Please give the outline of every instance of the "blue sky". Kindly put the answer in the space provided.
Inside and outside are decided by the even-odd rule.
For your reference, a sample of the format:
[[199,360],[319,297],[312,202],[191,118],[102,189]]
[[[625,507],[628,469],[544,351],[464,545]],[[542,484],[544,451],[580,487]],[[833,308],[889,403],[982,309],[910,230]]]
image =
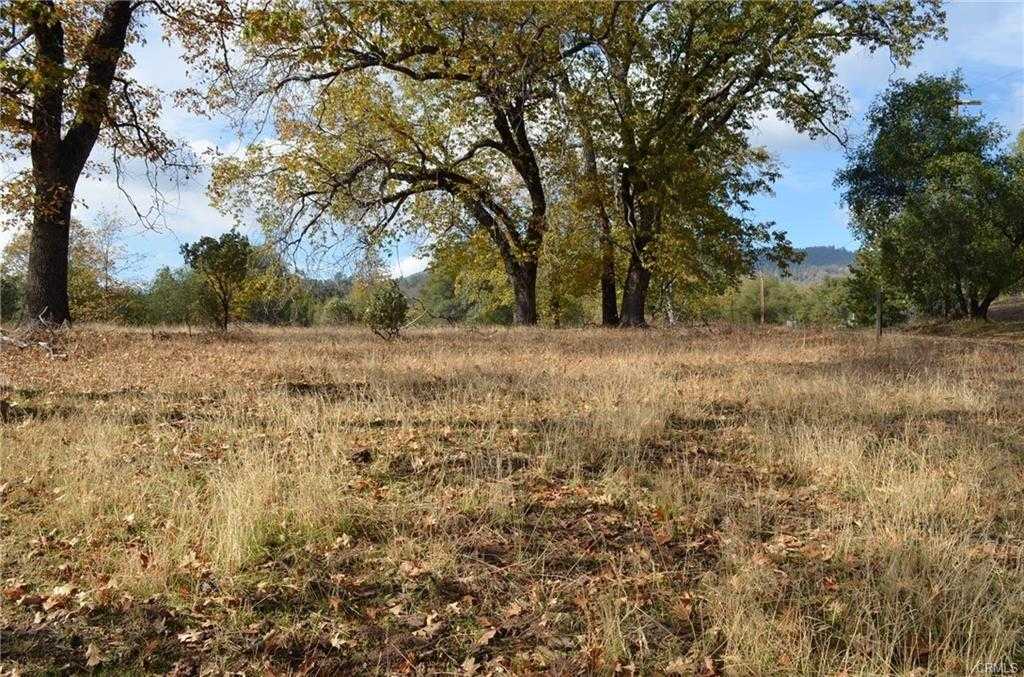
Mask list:
[[[948,40],[929,43],[906,69],[894,69],[886,53],[851,52],[839,60],[839,75],[850,93],[850,117],[847,128],[852,140],[862,131],[861,119],[872,99],[893,79],[912,77],[920,72],[947,73],[959,68],[972,89],[972,96],[984,102],[977,110],[1015,133],[1024,126],[1024,2],[955,2],[947,5]],[[851,248],[857,246],[847,227],[847,218],[832,182],[844,154],[835,140],[810,140],[768,114],[756,130],[755,141],[771,150],[783,169],[773,195],[758,197],[753,203],[757,220],[774,220],[798,246],[829,244]],[[161,265],[180,266],[179,244],[205,234],[217,234],[230,228],[232,221],[209,206],[205,193],[208,172],[168,193],[170,203],[165,210],[166,230],[136,230],[126,242],[139,261],[126,276],[139,280],[149,278]],[[136,47],[136,77],[169,93],[189,83],[178,48],[164,43],[154,30],[146,45]],[[216,147],[225,152],[238,149],[238,143],[222,121],[199,117],[177,108],[168,99],[161,122],[172,135],[185,139],[198,151]],[[127,218],[134,214],[129,203],[109,175],[84,178],[78,187],[82,205],[76,208],[76,216],[88,224],[99,210],[117,212]],[[424,267],[425,261],[415,256],[416,243],[404,242],[390,255],[393,272],[408,274]],[[150,190],[143,176],[129,177],[125,186],[140,205],[150,204]],[[337,271],[337,264],[326,264],[311,272],[326,277]],[[97,148],[93,158],[102,163],[106,152]],[[0,167],[0,179],[13,167]],[[0,232],[0,244],[11,236]]]

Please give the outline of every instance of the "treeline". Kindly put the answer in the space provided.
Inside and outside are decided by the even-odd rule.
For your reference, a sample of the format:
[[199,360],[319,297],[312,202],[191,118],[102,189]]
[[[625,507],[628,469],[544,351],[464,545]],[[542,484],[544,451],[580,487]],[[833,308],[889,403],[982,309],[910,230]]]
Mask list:
[[[90,229],[73,219],[69,263],[69,296],[79,321],[116,323],[128,325],[215,325],[225,328],[228,323],[241,322],[280,325],[347,324],[361,319],[375,289],[389,282],[382,264],[373,257],[374,263],[365,264],[353,275],[326,280],[312,279],[298,273],[273,247],[252,247],[245,238],[229,232],[219,239],[205,238],[184,248],[197,255],[202,244],[207,252],[227,252],[229,243],[239,250],[240,259],[233,261],[221,255],[217,274],[231,274],[230,287],[212,278],[198,256],[186,257],[181,266],[160,268],[150,282],[143,284],[125,282],[121,277],[132,262],[120,238],[124,224],[101,215],[99,223]],[[20,320],[24,311],[28,232],[22,230],[3,251],[4,266],[0,281],[0,315],[5,323]]]
[[[453,256],[433,261],[428,269],[395,282],[374,250],[368,250],[350,274],[321,280],[301,274],[271,247],[250,245],[247,239],[230,231],[219,238],[205,238],[184,247],[182,266],[161,268],[147,284],[130,284],[119,277],[130,267],[131,258],[120,239],[123,223],[102,214],[91,229],[73,221],[69,293],[81,321],[141,325],[209,325],[224,328],[230,323],[306,326],[338,326],[365,322],[367,310],[381,291],[396,287],[409,301],[409,321],[418,324],[513,324],[516,298],[499,269],[471,265]],[[690,289],[661,286],[652,290],[650,316],[659,323],[728,321],[737,323],[761,321],[763,288],[764,322],[849,326],[873,321],[873,294],[863,275],[855,275],[807,284],[771,276],[747,279],[723,293],[699,295]],[[565,289],[545,276],[538,287],[545,325],[571,327],[601,322],[601,298],[592,288]],[[20,234],[3,251],[5,266],[0,281],[0,315],[5,323],[19,319],[23,309],[27,233]]]

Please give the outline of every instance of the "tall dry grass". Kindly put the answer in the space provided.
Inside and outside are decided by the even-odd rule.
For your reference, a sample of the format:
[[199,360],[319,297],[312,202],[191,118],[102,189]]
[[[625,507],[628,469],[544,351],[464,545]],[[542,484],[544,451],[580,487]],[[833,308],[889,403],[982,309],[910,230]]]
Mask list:
[[[451,670],[600,672],[954,674],[1024,665],[1024,369],[1021,349],[894,336],[877,346],[859,334],[782,331],[419,331],[388,345],[361,331],[260,330],[228,339],[79,329],[64,362],[24,352],[2,354],[4,398],[10,402],[2,443],[5,662],[29,668],[88,667],[83,645],[95,644],[109,669],[159,669],[195,659],[197,668],[350,671]],[[40,605],[60,585],[71,585],[89,604]]]

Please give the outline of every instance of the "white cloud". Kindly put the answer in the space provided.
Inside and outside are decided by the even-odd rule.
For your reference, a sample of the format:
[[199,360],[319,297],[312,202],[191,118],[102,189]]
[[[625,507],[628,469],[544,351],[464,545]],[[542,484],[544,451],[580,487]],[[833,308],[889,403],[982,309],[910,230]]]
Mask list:
[[402,258],[390,267],[390,275],[395,278],[408,276],[425,270],[430,263],[432,257],[426,256],[411,255]]
[[797,132],[789,122],[781,119],[776,111],[770,109],[755,125],[752,131],[751,138],[754,144],[764,146],[774,153],[787,149],[805,146],[813,142],[805,135]]

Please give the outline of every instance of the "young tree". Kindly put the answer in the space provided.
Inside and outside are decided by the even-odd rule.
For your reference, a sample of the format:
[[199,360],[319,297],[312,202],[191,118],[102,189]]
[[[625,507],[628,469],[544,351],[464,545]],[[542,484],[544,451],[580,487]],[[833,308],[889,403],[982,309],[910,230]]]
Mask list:
[[216,319],[221,330],[226,332],[232,317],[235,297],[244,285],[249,274],[252,254],[252,247],[246,237],[232,230],[222,235],[217,239],[207,236],[194,243],[182,245],[181,252],[187,265],[199,274],[216,304]]
[[90,230],[95,246],[102,287],[108,289],[116,285],[117,279],[133,269],[140,259],[130,252],[125,239],[127,228],[125,220],[115,212],[100,211],[94,219]]
[[133,63],[126,49],[139,40],[140,16],[158,3],[87,0],[72,3],[49,0],[8,0],[0,4],[0,102],[0,154],[10,156],[30,155],[31,167],[2,184],[4,204],[19,225],[29,216],[31,239],[25,279],[24,320],[62,323],[71,319],[68,290],[68,262],[72,207],[78,182],[86,170],[94,147],[98,141],[112,150],[115,173],[119,171],[122,157],[141,157],[148,163],[189,166],[188,157],[156,125],[160,107],[158,94],[127,75]]
[[[939,33],[944,17],[937,0],[846,3],[840,0],[816,0],[805,2],[658,2],[621,4],[614,30],[595,39],[597,48],[579,51],[580,78],[598,80],[605,100],[593,107],[593,123],[614,133],[610,159],[617,170],[618,196],[630,257],[623,289],[621,320],[623,325],[644,325],[646,302],[660,234],[684,221],[668,217],[673,205],[698,167],[713,175],[720,172],[722,162],[752,156],[746,135],[767,108],[811,136],[834,133],[845,115],[845,93],[836,79],[836,58],[858,44],[871,50],[886,48],[897,62],[905,63],[926,37]],[[708,204],[709,198],[694,193],[683,197],[692,204]]]
[[364,320],[374,333],[386,340],[392,340],[398,337],[402,327],[406,320],[408,304],[396,281],[391,281],[374,289],[363,315]]
[[953,313],[974,318],[985,318],[994,299],[1024,279],[1024,221],[1021,217],[1022,196],[1021,147],[1008,154],[1000,151],[1004,133],[997,125],[959,111],[959,103],[969,94],[960,76],[942,77],[923,75],[913,82],[896,82],[875,102],[868,114],[869,130],[864,142],[850,152],[847,166],[839,174],[836,182],[844,188],[856,231],[866,246],[876,250],[874,274],[886,290],[903,293],[919,311],[934,315]]

